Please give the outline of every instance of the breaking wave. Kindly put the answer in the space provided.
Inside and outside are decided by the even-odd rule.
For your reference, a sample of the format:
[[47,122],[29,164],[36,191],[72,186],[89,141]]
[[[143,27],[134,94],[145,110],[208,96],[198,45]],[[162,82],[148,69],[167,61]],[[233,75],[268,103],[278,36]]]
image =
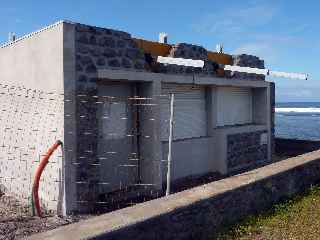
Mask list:
[[275,108],[275,112],[278,113],[320,113],[320,108],[313,108],[309,107],[311,108]]

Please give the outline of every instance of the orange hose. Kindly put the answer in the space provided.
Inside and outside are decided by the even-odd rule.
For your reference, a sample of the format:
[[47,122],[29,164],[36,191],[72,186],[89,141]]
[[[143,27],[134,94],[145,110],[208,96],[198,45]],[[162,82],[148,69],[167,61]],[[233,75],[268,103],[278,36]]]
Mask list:
[[46,154],[42,159],[35,173],[34,181],[33,185],[32,190],[33,201],[38,215],[40,217],[42,217],[42,215],[39,197],[38,190],[39,192],[39,184],[41,176],[42,173],[49,161],[50,156],[51,156],[56,149],[61,145],[62,145],[62,142],[58,140],[48,151]]

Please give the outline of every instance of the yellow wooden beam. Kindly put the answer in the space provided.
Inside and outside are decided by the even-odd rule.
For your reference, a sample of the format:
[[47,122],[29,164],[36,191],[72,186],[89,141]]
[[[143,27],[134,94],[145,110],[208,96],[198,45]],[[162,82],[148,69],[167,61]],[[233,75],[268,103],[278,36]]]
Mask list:
[[171,46],[172,45],[160,43],[146,40],[140,39],[134,39],[136,38],[132,39],[137,43],[138,47],[144,51],[145,53],[149,53],[154,56],[168,56],[170,52]]
[[[154,56],[164,56],[162,57],[168,56],[172,47],[171,45],[167,44],[150,41],[141,39],[138,39],[134,38],[133,40],[135,41],[139,48],[143,50],[145,53],[149,53]],[[215,62],[220,63],[218,64],[231,65],[232,63],[232,56],[228,54],[212,52],[208,51],[208,59]]]

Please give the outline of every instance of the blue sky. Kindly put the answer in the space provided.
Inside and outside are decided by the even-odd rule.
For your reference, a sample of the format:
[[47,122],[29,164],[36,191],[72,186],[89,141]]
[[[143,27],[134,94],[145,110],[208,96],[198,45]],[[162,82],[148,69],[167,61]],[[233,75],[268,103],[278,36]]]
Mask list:
[[320,34],[319,19],[320,1],[312,0],[306,1],[290,0],[292,1],[256,0],[240,1],[236,0],[222,1],[211,0],[195,1],[171,1],[165,0],[159,1],[135,0],[94,0],[86,1],[82,0],[74,1],[57,0],[53,1],[11,1],[2,1],[0,12],[1,27],[0,32],[0,42],[5,42],[8,36],[8,32],[13,31],[19,36],[23,35],[59,20],[64,19],[99,26],[119,29],[130,32],[133,36],[153,40],[157,40],[159,32],[168,32],[170,43],[185,42],[201,45],[208,49],[214,50],[217,43],[223,43],[227,53],[250,53],[265,59],[267,67],[274,70],[310,73],[310,81],[269,78],[277,83],[277,101],[320,101],[320,71],[319,67],[320,45]]

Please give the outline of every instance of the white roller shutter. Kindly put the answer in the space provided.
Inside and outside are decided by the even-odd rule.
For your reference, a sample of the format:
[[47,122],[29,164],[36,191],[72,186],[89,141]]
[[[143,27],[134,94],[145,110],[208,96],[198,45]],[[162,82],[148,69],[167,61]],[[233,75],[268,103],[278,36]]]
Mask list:
[[181,139],[185,139],[199,137],[207,135],[207,128],[205,98],[205,89],[202,87],[198,87],[191,85],[163,84],[162,88],[161,107],[161,141],[168,141],[169,130],[170,104],[169,93],[175,93],[174,112],[174,129],[173,134],[174,140]]
[[217,88],[217,125],[220,126],[236,125],[241,124],[247,124],[252,123],[253,119],[252,118],[252,89],[250,88],[221,87]]

